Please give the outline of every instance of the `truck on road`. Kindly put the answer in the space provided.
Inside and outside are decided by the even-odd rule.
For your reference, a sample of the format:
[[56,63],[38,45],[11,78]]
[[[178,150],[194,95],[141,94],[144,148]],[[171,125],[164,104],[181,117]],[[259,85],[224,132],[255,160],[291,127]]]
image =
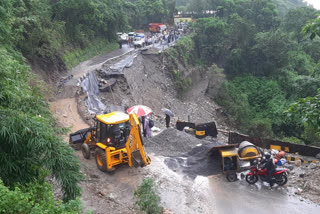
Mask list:
[[149,31],[155,33],[160,33],[167,29],[167,26],[165,24],[161,23],[150,23],[149,26]]

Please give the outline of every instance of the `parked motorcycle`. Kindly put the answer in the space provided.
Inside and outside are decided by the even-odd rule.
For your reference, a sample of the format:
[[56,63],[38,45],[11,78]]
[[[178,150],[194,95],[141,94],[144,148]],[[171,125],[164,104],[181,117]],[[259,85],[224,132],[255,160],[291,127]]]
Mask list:
[[[251,170],[250,171],[246,176],[246,180],[249,184],[253,184],[257,182],[260,177],[260,180],[267,182],[267,169],[265,169],[261,170],[256,164],[255,166],[251,166]],[[288,179],[287,176],[287,169],[276,169],[275,173],[272,174],[272,178],[275,182],[277,184],[280,186],[282,186],[286,184]]]

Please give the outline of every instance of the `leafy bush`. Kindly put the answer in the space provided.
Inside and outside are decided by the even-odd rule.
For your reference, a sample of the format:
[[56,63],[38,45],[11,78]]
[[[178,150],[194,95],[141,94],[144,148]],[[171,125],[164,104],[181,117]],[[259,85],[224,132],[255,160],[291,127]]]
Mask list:
[[172,55],[174,56],[174,58],[178,59],[182,62],[185,67],[189,66],[189,65],[194,63],[194,57],[195,45],[192,38],[193,38],[193,35],[183,36],[180,40],[178,40],[174,47],[169,49],[168,51],[170,54],[170,51],[176,51],[176,54]]
[[0,177],[7,186],[13,186],[17,183],[26,184],[35,181],[44,169],[48,169],[57,179],[60,184],[61,184],[65,200],[75,199],[80,193],[80,189],[78,185],[81,179],[79,160],[74,155],[74,151],[66,144],[58,134],[59,130],[56,126],[56,122],[49,111],[48,104],[44,99],[37,88],[29,85],[32,75],[28,71],[28,67],[24,65],[22,56],[13,50],[8,50],[1,48],[0,51]]
[[55,200],[51,187],[51,185],[46,182],[40,183],[37,182],[33,183],[29,183],[23,186],[17,186],[12,189],[10,189],[3,184],[2,180],[0,180],[0,213],[13,214],[24,214],[28,213],[35,214],[41,214],[45,213],[52,214],[58,214],[62,213],[67,214],[77,214],[82,213],[82,208],[81,203],[79,199],[75,200],[71,200],[65,203]]
[[157,189],[157,187],[152,179],[153,178],[145,178],[140,186],[135,190],[134,195],[136,201],[135,203],[140,209],[148,214],[158,214],[162,213],[163,208],[160,205],[161,197],[160,199],[159,193]]
[[241,76],[225,82],[219,92],[215,100],[221,105],[227,109],[227,111],[231,113],[235,122],[240,126],[242,130],[254,135],[269,136],[273,136],[273,126],[282,124],[284,115],[283,112],[288,106],[288,104],[281,89],[276,81],[263,78],[259,78],[251,76]]
[[173,71],[173,75],[175,87],[177,91],[180,95],[186,92],[192,85],[192,79],[189,77],[185,77],[182,72],[175,70]]
[[288,114],[290,117],[294,117],[298,116],[300,120],[304,123],[305,127],[304,137],[309,141],[305,143],[315,143],[319,144],[320,140],[319,135],[320,137],[320,89],[318,89],[318,93],[316,96],[312,97],[308,97],[299,99],[298,101],[292,104],[288,110]]

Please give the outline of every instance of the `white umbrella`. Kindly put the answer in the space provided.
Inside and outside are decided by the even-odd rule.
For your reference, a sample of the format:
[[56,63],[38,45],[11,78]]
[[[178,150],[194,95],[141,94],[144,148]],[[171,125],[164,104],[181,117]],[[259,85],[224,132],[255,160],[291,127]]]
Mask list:
[[162,111],[166,114],[172,117],[174,117],[174,113],[170,110],[166,108],[162,108]]

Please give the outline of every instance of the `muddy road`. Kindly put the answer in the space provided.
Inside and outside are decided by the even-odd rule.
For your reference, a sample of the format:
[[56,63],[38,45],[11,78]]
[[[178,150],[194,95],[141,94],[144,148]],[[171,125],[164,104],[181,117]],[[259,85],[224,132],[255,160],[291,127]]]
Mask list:
[[[141,104],[149,105],[154,111],[155,124],[163,132],[146,142],[146,149],[151,159],[151,164],[144,168],[130,168],[124,165],[118,168],[113,174],[103,173],[97,169],[94,157],[89,160],[83,158],[80,151],[75,151],[82,164],[81,169],[85,177],[81,184],[82,192],[82,200],[86,210],[92,210],[94,214],[103,213],[137,213],[134,207],[133,192],[145,177],[152,177],[158,185],[163,207],[177,214],[212,213],[239,213],[258,212],[262,214],[267,213],[312,213],[320,213],[320,207],[317,205],[288,192],[287,187],[270,189],[260,183],[253,185],[249,185],[243,180],[232,183],[226,181],[225,177],[219,173],[219,163],[216,157],[208,154],[211,144],[226,142],[227,138],[220,133],[218,138],[202,141],[192,136],[174,129],[164,129],[164,123],[161,113],[161,107],[167,107],[171,109],[181,118],[186,119],[184,114],[191,114],[196,121],[206,122],[213,120],[217,121],[218,127],[227,128],[227,123],[216,110],[220,108],[204,95],[206,81],[201,81],[195,85],[195,90],[190,93],[190,98],[183,100],[177,99],[172,81],[157,58],[153,56],[143,56],[139,53],[132,66],[124,69],[127,84],[131,91],[124,93],[122,86],[115,86],[112,96],[108,94],[102,94],[101,98],[106,102],[117,101],[119,106],[126,99],[126,105]],[[79,89],[78,78],[88,72],[99,68],[111,58],[133,51],[133,49],[123,46],[123,48],[87,61],[82,63],[69,72],[74,76],[61,87],[56,100],[51,103],[51,110],[62,126],[71,127],[72,131],[88,127],[88,120],[84,119],[83,114],[79,114],[79,106],[85,107],[80,98],[76,99],[76,93]]]

